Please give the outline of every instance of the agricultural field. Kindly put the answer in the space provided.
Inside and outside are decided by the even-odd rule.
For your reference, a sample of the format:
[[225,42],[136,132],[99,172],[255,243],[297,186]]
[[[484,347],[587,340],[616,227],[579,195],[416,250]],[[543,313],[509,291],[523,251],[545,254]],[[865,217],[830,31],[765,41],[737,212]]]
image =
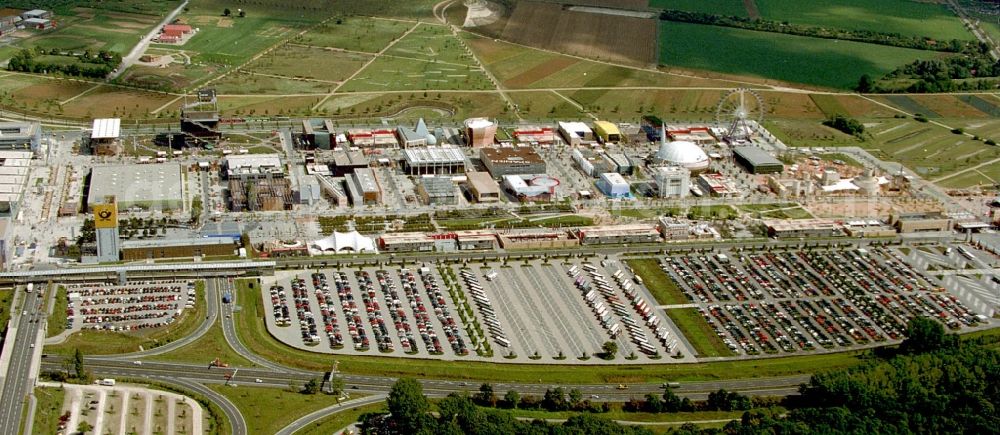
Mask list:
[[564,10],[561,4],[527,1],[518,2],[503,31],[503,39],[527,45],[595,59],[637,65],[654,65],[657,59],[656,44],[657,20]]
[[403,22],[365,17],[349,17],[347,18],[339,18],[318,26],[296,40],[297,43],[316,46],[338,48],[346,50],[376,53],[386,46],[393,40],[403,35],[413,24]]
[[240,95],[276,95],[299,94],[327,94],[335,84],[316,81],[297,80],[285,78],[265,76],[241,71],[235,71],[212,83],[212,87],[221,95],[229,94]]
[[311,107],[321,100],[323,96],[295,97],[271,96],[223,96],[218,99],[220,112],[225,115],[254,115],[258,116],[277,115],[298,115],[309,114]]
[[494,89],[492,84],[480,68],[467,65],[457,65],[387,57],[379,57],[344,85],[340,90],[346,92],[369,91],[446,90],[477,90]]
[[46,50],[54,49],[67,52],[81,52],[87,49],[94,51],[105,50],[126,54],[138,42],[139,38],[153,28],[159,21],[158,16],[113,12],[95,9],[75,8],[70,15],[57,15],[58,27],[52,30],[36,32],[30,31],[36,34],[17,42],[17,46],[42,48]]
[[777,21],[785,21],[796,24],[856,30],[868,30],[912,36],[925,36],[940,40],[973,40],[974,36],[965,29],[959,18],[942,3],[905,0],[813,0],[806,2],[795,0],[754,0],[762,18]]
[[62,106],[64,116],[75,118],[118,117],[129,119],[143,119],[151,117],[151,112],[175,99],[173,95],[120,88],[106,85],[102,86]]
[[897,67],[917,59],[931,59],[941,57],[941,53],[845,41],[823,39],[686,23],[662,22],[661,27],[660,64],[737,74],[819,86],[848,89],[856,85],[859,77],[864,73],[879,78]]
[[243,72],[248,72],[292,78],[300,78],[324,81],[332,86],[341,81],[345,80],[352,74],[363,66],[372,57],[367,55],[351,53],[287,44],[279,50],[273,51],[242,68]]

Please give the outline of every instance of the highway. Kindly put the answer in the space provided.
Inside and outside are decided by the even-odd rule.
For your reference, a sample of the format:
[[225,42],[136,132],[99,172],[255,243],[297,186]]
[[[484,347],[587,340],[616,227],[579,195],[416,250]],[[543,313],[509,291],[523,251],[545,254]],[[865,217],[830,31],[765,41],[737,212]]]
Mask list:
[[[32,391],[33,386],[29,379],[33,362],[34,345],[40,327],[45,324],[45,316],[37,312],[43,300],[37,297],[35,293],[29,294],[22,293],[23,302],[22,313],[15,312],[12,318],[16,319],[16,333],[13,337],[14,342],[11,352],[8,369],[5,375],[2,394],[0,400],[0,434],[17,434],[20,430],[22,409]],[[14,291],[24,291],[18,287]]]

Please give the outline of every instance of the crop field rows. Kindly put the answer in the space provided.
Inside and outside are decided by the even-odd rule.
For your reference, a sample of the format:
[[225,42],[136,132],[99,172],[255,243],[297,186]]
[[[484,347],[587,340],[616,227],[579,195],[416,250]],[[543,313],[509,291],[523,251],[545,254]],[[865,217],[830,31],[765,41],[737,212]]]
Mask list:
[[[694,304],[716,337],[703,337],[703,331],[684,331],[685,335],[700,335],[695,342],[722,342],[731,352],[749,355],[792,353],[822,349],[834,349],[902,340],[907,320],[919,316],[933,317],[953,330],[985,325],[988,319],[967,308],[968,297],[961,299],[944,291],[940,284],[907,264],[896,252],[884,249],[782,252],[749,251],[710,255],[688,255],[660,260],[662,269]],[[699,352],[711,352],[711,348],[701,348]]]

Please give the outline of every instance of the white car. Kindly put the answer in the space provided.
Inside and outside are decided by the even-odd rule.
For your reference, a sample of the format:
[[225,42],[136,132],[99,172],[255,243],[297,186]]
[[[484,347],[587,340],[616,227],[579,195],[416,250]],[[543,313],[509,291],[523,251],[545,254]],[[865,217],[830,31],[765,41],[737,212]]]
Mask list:
[[132,362],[134,363],[132,364],[137,365],[141,365],[144,363],[141,361],[137,360]]
[[260,380],[262,379],[256,378],[254,382],[257,383],[261,383],[264,381]]

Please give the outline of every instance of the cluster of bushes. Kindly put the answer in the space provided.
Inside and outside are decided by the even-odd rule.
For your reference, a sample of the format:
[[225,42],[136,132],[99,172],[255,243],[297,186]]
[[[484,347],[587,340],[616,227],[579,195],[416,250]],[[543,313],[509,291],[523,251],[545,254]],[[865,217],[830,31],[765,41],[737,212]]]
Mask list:
[[864,132],[864,125],[859,121],[841,114],[835,114],[835,115],[823,121],[823,125],[833,128],[846,134],[852,135],[860,138]]
[[[63,54],[54,49],[48,52],[40,49],[29,49],[21,50],[12,56],[8,64],[8,70],[21,72],[38,73],[60,73],[70,76],[74,76],[94,78],[105,78],[120,64],[122,59],[120,54],[113,52],[102,50],[96,53],[87,50],[80,54]],[[61,58],[70,58],[71,62],[57,61],[52,57]]]
[[[918,60],[897,68],[883,77],[882,83],[887,85],[880,85],[865,74],[860,78],[856,90],[863,93],[872,92],[891,92],[926,93],[989,90],[996,89],[1000,84],[1000,80],[993,80],[1000,77],[1000,62],[994,60],[989,53],[989,47],[982,43],[967,46],[957,55],[942,59]],[[892,86],[893,81],[904,81],[908,86]]]
[[976,41],[966,41],[954,39],[945,43],[921,36],[906,36],[896,33],[879,32],[868,30],[849,30],[787,23],[787,21],[778,21],[719,15],[707,13],[675,10],[663,10],[660,15],[660,20],[699,24],[703,24],[801,36],[852,41],[907,48],[957,53],[976,45]]
[[676,395],[671,389],[667,389],[662,396],[651,393],[647,393],[643,400],[632,398],[622,406],[622,411],[631,412],[664,413],[705,411],[741,411],[770,406],[776,404],[774,400],[766,398],[753,398],[723,389],[709,393],[708,400],[703,402],[695,402],[686,397],[682,398]]

